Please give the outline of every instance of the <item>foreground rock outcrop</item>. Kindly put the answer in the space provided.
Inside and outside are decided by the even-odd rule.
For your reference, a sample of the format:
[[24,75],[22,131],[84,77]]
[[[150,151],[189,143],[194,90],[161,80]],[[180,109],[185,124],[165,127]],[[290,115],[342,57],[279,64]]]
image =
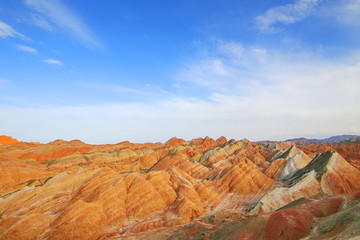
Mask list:
[[[311,199],[303,198],[276,211],[267,214],[255,215],[249,218],[245,218],[241,216],[216,222],[210,221],[197,221],[178,230],[167,238],[168,240],[203,239],[222,239],[226,240],[239,239],[248,239],[255,240],[259,239],[270,240],[314,239],[357,239],[360,233],[358,222],[360,215],[360,208],[360,193],[341,195],[334,197],[325,197],[318,199]],[[148,239],[160,239],[162,229],[157,232],[152,233]]]
[[[356,224],[360,186],[360,171],[357,167],[358,159],[353,157],[349,160],[347,151],[337,152],[330,146],[321,153],[320,148],[299,146],[289,143],[255,144],[245,139],[240,141],[205,137],[187,141],[175,137],[164,143],[135,144],[128,142],[105,145],[90,145],[77,140],[67,142],[59,140],[46,144],[38,144],[4,140],[0,147],[0,239],[189,239],[299,239],[305,237],[312,239],[325,235],[350,237],[357,236]],[[336,226],[336,221],[350,211],[355,211],[342,227]]]

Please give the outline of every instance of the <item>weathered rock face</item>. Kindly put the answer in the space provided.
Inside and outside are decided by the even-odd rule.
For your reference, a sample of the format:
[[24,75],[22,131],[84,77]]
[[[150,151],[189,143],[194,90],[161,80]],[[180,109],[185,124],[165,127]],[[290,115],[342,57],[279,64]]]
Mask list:
[[286,165],[284,166],[282,170],[279,179],[283,179],[294,172],[300,169],[305,167],[311,160],[311,158],[302,151],[301,151],[294,146],[289,149],[289,153],[284,153],[288,156],[283,156],[287,161]]
[[273,179],[278,179],[280,176],[284,167],[287,163],[288,162],[286,159],[282,158],[279,158],[275,160],[270,164],[272,165],[269,165],[264,174],[269,177]]
[[288,184],[292,185],[297,182],[305,176],[312,172],[315,174],[320,183],[322,192],[329,194],[335,194],[350,193],[360,191],[360,184],[356,184],[360,182],[360,170],[357,169],[350,164],[336,152],[326,152],[317,156],[304,168],[300,169],[290,176],[288,178],[284,179]]
[[17,218],[7,227],[5,231],[1,231],[0,239],[3,240],[33,239],[35,239],[49,227],[51,222],[53,218],[51,215],[38,213],[34,213],[28,215],[21,218]]
[[289,187],[279,187],[272,190],[265,194],[258,202],[254,207],[249,210],[251,215],[259,213],[267,213],[272,212],[298,199],[305,197],[310,198],[320,193],[320,185],[315,177],[315,173],[313,172],[308,175],[302,179],[293,186],[288,188]]
[[351,193],[356,191],[360,191],[360,171],[344,160],[339,154],[335,152],[330,152],[332,153],[323,175],[321,177],[321,187],[323,191],[328,194],[336,194]]
[[21,189],[27,186],[41,185],[49,178],[58,173],[50,171],[44,166],[39,164],[29,164],[19,161],[8,161],[0,161],[0,170],[1,174],[0,179],[0,195],[4,194]]
[[293,174],[289,174],[284,179],[285,186],[276,188],[265,194],[259,201],[254,208],[249,210],[252,214],[256,213],[271,212],[276,210],[296,200],[305,197],[310,198],[320,193],[325,193],[331,195],[349,193],[360,191],[360,171],[347,162],[336,152],[326,152],[315,157],[306,167],[296,170]]
[[338,153],[348,162],[358,169],[360,169],[360,144],[321,144],[317,145],[309,145],[297,146],[301,149],[308,155],[311,157],[315,157],[318,154],[323,153],[327,151],[334,151]]
[[[312,158],[313,154],[288,144],[257,145],[247,140],[236,141],[232,140],[228,141],[223,137],[216,140],[206,137],[189,141],[173,138],[165,143],[134,144],[127,142],[109,145],[89,145],[77,140],[68,142],[59,140],[46,144],[37,144],[18,142],[0,145],[0,231],[0,239],[164,239],[171,236],[174,231],[180,231],[184,238],[172,239],[197,239],[211,236],[217,239],[297,239],[308,235],[316,236],[320,233],[314,231],[314,218],[322,218],[341,211],[360,196],[352,193],[360,191],[360,172],[336,152],[327,152]],[[345,197],[323,198],[327,195],[352,194]],[[227,229],[235,229],[226,234]],[[274,212],[282,208],[287,209]],[[225,218],[229,224],[224,223]]]

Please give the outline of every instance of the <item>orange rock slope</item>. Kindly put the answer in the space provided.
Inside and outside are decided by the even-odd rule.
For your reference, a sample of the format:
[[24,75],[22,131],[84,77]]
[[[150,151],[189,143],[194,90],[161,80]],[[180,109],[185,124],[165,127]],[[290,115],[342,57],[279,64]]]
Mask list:
[[18,143],[20,142],[16,139],[9,136],[2,135],[1,137],[0,135],[0,144],[9,144]]
[[[263,145],[253,143],[245,139],[240,141],[232,140],[228,141],[223,137],[216,140],[206,137],[189,141],[173,138],[165,143],[134,144],[127,142],[108,145],[89,145],[77,140],[67,142],[59,140],[46,144],[36,144],[21,142],[7,143],[0,146],[0,239],[185,239],[206,239],[205,236],[216,236],[224,231],[222,223],[227,221],[252,227],[229,233],[225,239],[297,239],[313,234],[311,229],[317,224],[319,216],[324,217],[344,211],[360,196],[355,193],[360,191],[360,171],[345,156],[333,151],[326,152],[316,156],[308,147],[305,151],[288,143],[282,143]],[[295,209],[276,211],[292,204],[298,205],[303,204]],[[327,197],[350,193],[337,201]],[[317,206],[319,201],[325,201],[318,213]],[[346,234],[356,236],[357,232],[350,229]],[[283,222],[280,228],[271,225],[278,222]],[[195,233],[204,237],[197,238]]]

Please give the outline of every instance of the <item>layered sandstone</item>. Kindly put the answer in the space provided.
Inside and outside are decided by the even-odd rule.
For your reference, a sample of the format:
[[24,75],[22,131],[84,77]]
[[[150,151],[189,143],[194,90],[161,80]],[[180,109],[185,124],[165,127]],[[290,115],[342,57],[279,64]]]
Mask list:
[[[341,155],[334,151],[326,152],[316,156],[317,150],[315,152],[286,143],[280,143],[263,145],[253,143],[245,139],[240,141],[232,140],[228,141],[223,136],[216,140],[206,137],[186,141],[182,139],[173,138],[164,143],[153,143],[135,144],[128,142],[105,145],[89,145],[78,140],[70,141],[59,140],[46,144],[36,144],[17,142],[0,145],[0,239],[165,239],[178,230],[186,240],[200,236],[223,237],[222,223],[229,221],[238,229],[222,239],[282,239],[297,238],[321,234],[314,230],[314,219],[321,218],[340,212],[358,197],[355,192],[359,191],[360,172]],[[346,197],[332,197],[340,194],[351,194]],[[296,208],[288,209],[293,203]],[[282,226],[274,226],[280,221]],[[349,230],[349,236],[354,233]]]

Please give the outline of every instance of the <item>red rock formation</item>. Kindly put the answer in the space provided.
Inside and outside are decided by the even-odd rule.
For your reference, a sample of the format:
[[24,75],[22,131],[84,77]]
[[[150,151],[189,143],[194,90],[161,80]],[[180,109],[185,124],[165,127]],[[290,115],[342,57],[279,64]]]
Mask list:
[[223,145],[224,144],[228,141],[227,140],[224,136],[219,137],[216,141],[219,145]]
[[40,235],[40,239],[68,240],[77,239],[82,239],[87,240],[98,239],[102,236],[106,235],[104,228],[106,225],[107,220],[105,215],[101,206],[95,203],[78,200],[67,208],[59,215],[51,223],[49,231],[45,231]]
[[38,164],[28,164],[18,161],[0,161],[0,195],[13,191],[21,189],[27,186],[37,185],[41,185],[47,178],[53,176],[58,173],[50,171],[47,171],[46,167]]
[[360,171],[344,160],[338,153],[334,152],[331,157],[327,165],[324,173],[321,178],[321,187],[324,192],[330,194],[337,194],[350,193],[360,191]]
[[197,148],[197,149],[201,150],[204,149],[208,149],[208,148],[219,144],[218,142],[211,138],[207,136],[207,137],[203,138],[205,139],[199,138],[191,140],[190,144],[194,145],[198,145]]
[[48,229],[53,218],[50,214],[33,213],[26,216],[11,224],[0,236],[0,240],[6,240],[31,239],[35,239],[43,232]]
[[0,135],[0,144],[9,144],[18,143],[20,142],[16,139],[9,136],[2,135],[1,137]]
[[165,146],[177,146],[182,145],[185,141],[186,140],[175,138],[177,137],[174,137],[170,139],[165,143]]
[[284,167],[287,163],[288,162],[286,159],[282,158],[279,158],[275,160],[270,164],[272,165],[269,165],[264,173],[264,174],[270,178],[274,179],[278,179],[280,176]]
[[294,210],[284,210],[271,214],[266,224],[264,231],[264,240],[290,240],[299,239],[304,237],[308,235],[315,220],[312,214],[308,212],[304,211]]
[[[360,172],[336,152],[323,153],[312,160],[307,156],[313,156],[319,149],[303,147],[303,151],[288,144],[258,145],[247,140],[229,141],[222,137],[215,141],[207,137],[195,139],[189,142],[174,137],[164,144],[160,143],[135,144],[128,142],[105,145],[89,145],[78,140],[68,141],[57,140],[48,144],[36,145],[22,142],[0,145],[0,240],[5,239],[148,239],[153,236],[163,240],[174,232],[183,229],[183,239],[201,236],[205,239],[211,236],[216,239],[288,239],[320,234],[314,231],[314,219],[323,218],[341,211],[358,197],[355,192],[359,191]],[[328,195],[337,195],[345,193],[356,194],[351,197],[339,197],[323,198]],[[344,155],[353,157],[349,147],[340,148]],[[237,227],[229,234],[233,226],[228,222],[232,220]],[[228,229],[226,235],[222,229]]]
[[273,184],[273,180],[269,178],[262,173],[250,164],[244,161],[238,165],[236,165],[224,170],[221,174],[215,177],[216,183],[216,187],[220,190],[217,190],[221,193],[226,192],[242,194],[253,194],[267,191],[271,188]]

